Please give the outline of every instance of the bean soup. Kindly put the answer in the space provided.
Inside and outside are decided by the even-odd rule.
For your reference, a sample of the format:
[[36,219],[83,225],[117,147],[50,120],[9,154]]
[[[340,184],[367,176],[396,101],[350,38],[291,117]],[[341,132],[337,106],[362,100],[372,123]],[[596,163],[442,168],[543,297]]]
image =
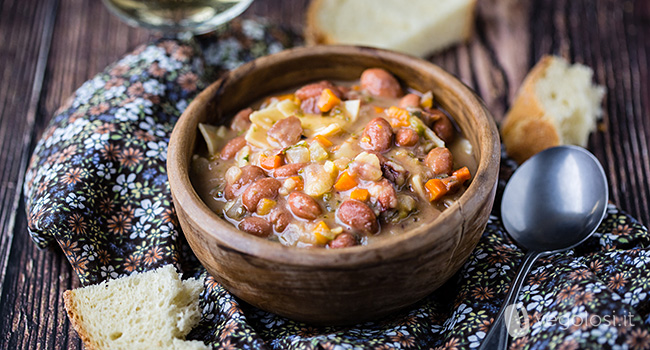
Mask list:
[[211,209],[244,232],[276,241],[289,246],[339,248],[368,244],[377,239],[398,234],[436,217],[462,195],[477,167],[470,144],[456,128],[452,118],[435,103],[432,93],[404,89],[393,75],[383,69],[372,68],[364,71],[358,82],[338,82],[322,81],[306,85],[295,91],[265,99],[255,108],[245,108],[233,117],[230,127],[200,124],[199,129],[205,141],[206,149],[195,154],[192,161],[191,178],[198,193]]

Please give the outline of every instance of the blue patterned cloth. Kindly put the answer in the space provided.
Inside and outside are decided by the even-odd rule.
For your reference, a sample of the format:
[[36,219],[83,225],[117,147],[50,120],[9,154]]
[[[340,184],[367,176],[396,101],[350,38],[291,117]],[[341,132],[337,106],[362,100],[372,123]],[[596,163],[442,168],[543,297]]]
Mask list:
[[[234,22],[217,33],[188,43],[171,40],[161,40],[138,48],[84,84],[52,119],[36,148],[25,181],[26,206],[31,237],[40,248],[55,244],[64,252],[83,286],[172,263],[187,276],[205,276],[206,272],[193,255],[182,235],[172,204],[165,166],[167,146],[174,123],[189,103],[221,70],[233,68],[248,60],[284,49],[296,43],[296,36],[258,21],[245,20]],[[523,255],[522,251],[507,237],[497,216],[492,216],[478,245],[465,265],[446,285],[412,307],[384,319],[349,327],[313,327],[259,310],[236,299],[209,276],[205,280],[205,290],[201,296],[202,320],[188,337],[201,340],[217,349],[471,349],[479,346],[498,311]],[[518,300],[526,311],[530,326],[525,335],[512,341],[511,349],[649,349],[650,238],[647,229],[611,204],[607,216],[595,235],[584,244],[571,251],[546,257],[537,261]],[[502,166],[501,189],[513,166],[506,160]]]

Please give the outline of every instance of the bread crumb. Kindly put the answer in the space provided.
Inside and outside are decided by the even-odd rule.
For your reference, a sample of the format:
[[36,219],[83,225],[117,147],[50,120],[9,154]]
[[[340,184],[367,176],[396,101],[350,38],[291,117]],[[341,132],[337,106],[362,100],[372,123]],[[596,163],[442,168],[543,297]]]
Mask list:
[[199,296],[203,289],[203,281],[195,279],[182,280],[172,265],[167,265],[156,270],[140,273],[135,273],[129,276],[65,292],[63,296],[66,310],[70,321],[84,343],[86,349],[152,349],[209,349],[202,341],[186,341],[185,337],[200,320]]
[[507,154],[520,164],[542,150],[559,145],[570,144],[586,147],[590,133],[596,129],[596,122],[602,113],[601,104],[605,91],[604,87],[592,84],[593,71],[589,67],[579,64],[571,65],[561,57],[553,56],[544,56],[528,74],[502,124],[501,131]]

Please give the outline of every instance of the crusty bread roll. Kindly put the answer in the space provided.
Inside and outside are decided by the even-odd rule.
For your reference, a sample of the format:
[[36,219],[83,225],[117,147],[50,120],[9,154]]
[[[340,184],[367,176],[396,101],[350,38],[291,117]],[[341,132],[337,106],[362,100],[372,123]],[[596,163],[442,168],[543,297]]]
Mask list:
[[423,56],[469,38],[473,29],[475,0],[319,0],[313,0],[310,4],[307,12],[305,36],[308,44],[349,44],[370,46],[394,50],[417,56]]
[[66,291],[63,296],[66,310],[73,326],[83,341],[87,350],[110,349],[209,349],[201,341],[187,341],[183,339],[200,320],[199,295],[203,289],[203,281],[194,279],[182,280],[172,265],[167,265],[154,271],[133,274],[129,276],[78,289]]
[[603,87],[592,84],[593,71],[589,67],[579,64],[570,65],[565,59],[555,56],[544,56],[528,74],[502,124],[501,131],[507,154],[520,164],[533,155],[547,148],[565,144],[572,144],[586,147],[589,135],[596,127],[596,121],[601,115],[601,102],[605,91]]

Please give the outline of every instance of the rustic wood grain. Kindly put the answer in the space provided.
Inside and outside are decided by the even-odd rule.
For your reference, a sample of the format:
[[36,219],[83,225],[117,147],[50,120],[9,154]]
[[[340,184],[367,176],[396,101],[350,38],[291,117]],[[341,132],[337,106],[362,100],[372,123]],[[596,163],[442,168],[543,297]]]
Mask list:
[[[25,163],[41,131],[58,106],[83,82],[128,51],[152,38],[151,32],[128,27],[107,12],[99,1],[75,0],[5,0],[0,3],[0,112],[0,263],[0,335],[0,349],[81,349],[79,339],[69,325],[60,298],[63,290],[78,286],[78,281],[66,260],[57,249],[38,250],[31,242],[26,230],[26,220],[20,196]],[[650,57],[650,2],[642,0],[480,0],[478,9],[475,34],[469,42],[432,56],[431,60],[458,76],[481,96],[497,121],[501,120],[526,72],[542,55],[552,53],[591,66],[595,72],[595,80],[606,87],[602,130],[591,135],[589,148],[603,164],[608,176],[612,201],[645,224],[650,223]],[[264,16],[297,30],[302,27],[307,0],[257,0],[243,16]],[[53,28],[51,40],[47,29]]]
[[36,2],[28,1],[5,2],[0,20],[0,31],[3,37],[11,40],[3,46],[2,61],[8,63],[4,68],[2,80],[13,84],[1,84],[0,100],[11,107],[3,109],[0,121],[0,132],[3,152],[0,161],[4,170],[0,171],[2,182],[2,232],[0,250],[2,259],[1,268],[2,288],[0,328],[6,336],[0,339],[0,349],[50,349],[61,348],[80,349],[81,344],[75,332],[70,328],[61,300],[62,291],[79,286],[78,281],[65,257],[56,249],[38,250],[27,235],[24,207],[19,196],[25,167],[38,136],[59,105],[80,85],[107,65],[150,37],[149,32],[129,28],[107,12],[99,1],[64,1]]
[[[36,5],[23,2],[3,2],[0,18],[0,31],[4,40],[0,54],[5,65],[2,74],[3,85],[0,89],[0,100],[3,106],[0,121],[0,143],[3,150],[0,163],[3,169],[0,173],[2,206],[0,252],[2,259],[0,266],[0,278],[2,282],[2,317],[1,322],[7,344],[2,348],[35,348],[24,340],[30,332],[21,330],[36,329],[41,315],[34,312],[33,307],[40,307],[30,298],[23,298],[23,294],[18,294],[14,284],[6,282],[14,280],[22,287],[27,276],[32,276],[34,271],[34,260],[25,260],[18,266],[15,261],[25,236],[24,215],[15,215],[21,211],[20,189],[29,153],[29,146],[33,139],[33,131],[44,79],[54,24],[57,1]],[[12,301],[12,295],[20,295],[22,299],[18,302]],[[48,279],[42,278],[34,285],[39,287]],[[37,300],[48,300],[48,295],[36,294],[45,298]]]
[[[53,17],[46,13],[56,5],[31,6],[21,3],[3,2],[0,14],[0,30],[3,34],[0,55],[3,63],[1,72],[0,101],[0,147],[4,150],[0,154],[0,164],[4,170],[0,173],[0,204],[2,208],[0,222],[3,234],[0,238],[0,279],[4,278],[9,251],[12,243],[15,216],[20,196],[19,183],[24,175],[24,162],[27,156],[25,141],[29,142],[35,116],[34,106],[40,92],[43,79],[45,55],[38,54],[49,47],[49,34]],[[15,13],[19,12],[33,20],[12,24],[11,20]]]

